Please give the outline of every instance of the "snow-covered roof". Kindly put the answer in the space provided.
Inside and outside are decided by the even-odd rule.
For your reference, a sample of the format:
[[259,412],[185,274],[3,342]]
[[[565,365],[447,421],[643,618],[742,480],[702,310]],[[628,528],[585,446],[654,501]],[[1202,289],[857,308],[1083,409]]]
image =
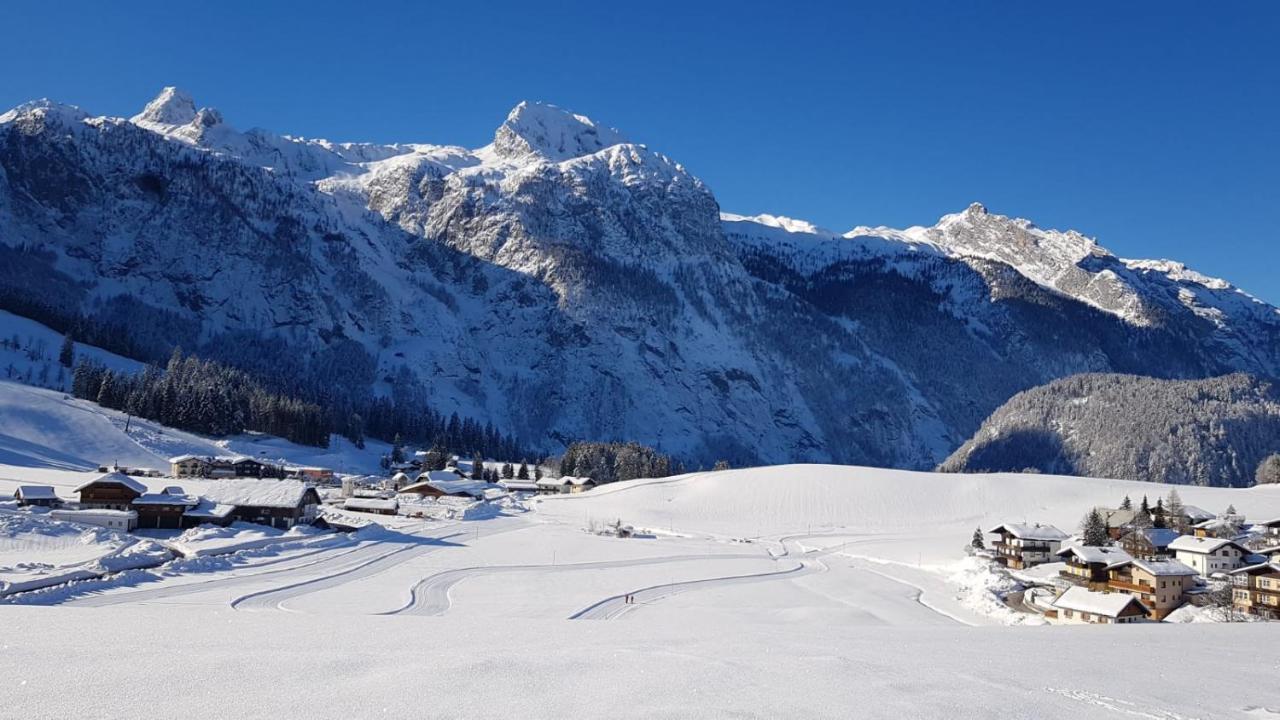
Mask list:
[[1130,555],[1122,549],[1114,547],[1079,545],[1071,545],[1060,550],[1055,554],[1062,557],[1073,555],[1082,562],[1090,564],[1097,563],[1115,564],[1127,561],[1132,559]]
[[179,463],[194,460],[200,460],[204,462],[205,458],[192,454],[184,454],[169,458],[168,462],[173,463]]
[[502,487],[510,491],[532,491],[538,489],[539,483],[535,481],[502,480],[498,484]]
[[1270,520],[1259,523],[1257,524],[1263,527],[1273,528],[1280,527],[1280,518],[1277,518]]
[[1095,508],[1102,517],[1104,521],[1109,528],[1118,528],[1132,523],[1138,512],[1132,509],[1111,508],[1099,506]]
[[19,487],[15,493],[14,497],[20,497],[26,500],[54,500],[58,499],[54,488],[50,486],[36,485],[24,485]]
[[368,498],[349,498],[344,503],[344,509],[351,510],[390,510],[394,511],[398,509],[398,502],[394,499]]
[[1183,515],[1187,517],[1193,522],[1197,522],[1213,518],[1217,515],[1216,514],[1203,509],[1197,506],[1191,505],[1183,505]]
[[432,481],[453,481],[463,478],[459,470],[440,470],[426,471],[418,475],[417,482]]
[[576,486],[584,486],[590,484],[594,484],[594,480],[589,477],[566,476],[561,478],[562,483],[567,483]]
[[1083,587],[1072,587],[1052,603],[1055,608],[1084,612],[1106,617],[1116,618],[1127,608],[1132,604],[1136,603],[1141,606],[1140,602],[1132,596],[1124,593],[1112,592],[1096,592]]
[[393,475],[391,479],[396,482],[407,481],[409,480],[409,476],[403,472],[398,472]]
[[182,495],[172,495],[165,493],[145,493],[133,500],[133,505],[170,505],[181,504],[190,506],[194,506],[199,503],[199,499],[194,497]]
[[1193,526],[1197,529],[1212,530],[1222,529],[1232,525],[1239,526],[1244,524],[1246,518],[1242,515],[1237,514],[1233,515],[1221,515],[1198,523]]
[[1229,539],[1205,537],[1198,537],[1183,535],[1168,544],[1169,550],[1206,554],[1216,551],[1225,545],[1232,545],[1247,553],[1247,549]]
[[186,495],[185,490],[180,486],[166,486],[162,491],[163,494],[171,495],[180,496]]
[[564,483],[564,478],[544,478],[535,482],[535,485],[541,487],[561,487]]
[[236,506],[225,504],[218,504],[205,498],[199,498],[197,504],[185,511],[184,515],[190,517],[213,518],[224,518],[230,515],[234,510]]
[[1005,523],[994,528],[989,532],[994,533],[1007,532],[1014,537],[1019,539],[1028,540],[1060,541],[1069,538],[1068,534],[1051,525],[1010,523]]
[[1189,566],[1175,559],[1164,559],[1162,560],[1132,560],[1134,565],[1155,576],[1191,576],[1198,575],[1198,572]]
[[1272,562],[1264,562],[1237,569],[1229,572],[1232,574],[1239,574],[1276,573],[1280,573],[1280,563]]
[[239,506],[293,508],[301,504],[305,493],[312,486],[297,480],[281,480],[244,478],[221,480],[210,483],[204,494],[207,498],[217,503]]
[[109,472],[82,484],[73,490],[73,492],[79,492],[93,485],[101,483],[107,484],[108,483],[120,484],[140,494],[147,493],[147,487],[140,482],[120,472]]
[[131,510],[91,509],[58,509],[49,512],[49,517],[56,520],[64,520],[74,522],[89,518],[136,519],[137,513]]

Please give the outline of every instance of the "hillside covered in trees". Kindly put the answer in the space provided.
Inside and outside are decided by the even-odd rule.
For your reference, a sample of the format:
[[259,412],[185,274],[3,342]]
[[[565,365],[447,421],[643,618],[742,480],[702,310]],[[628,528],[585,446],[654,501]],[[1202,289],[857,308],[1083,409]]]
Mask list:
[[1280,389],[1274,381],[1239,373],[1201,380],[1166,380],[1119,374],[1083,374],[1066,378],[1017,394],[983,422],[979,431],[940,465],[939,470],[957,472],[1030,471],[1207,486],[1252,486],[1265,459],[1280,450]]

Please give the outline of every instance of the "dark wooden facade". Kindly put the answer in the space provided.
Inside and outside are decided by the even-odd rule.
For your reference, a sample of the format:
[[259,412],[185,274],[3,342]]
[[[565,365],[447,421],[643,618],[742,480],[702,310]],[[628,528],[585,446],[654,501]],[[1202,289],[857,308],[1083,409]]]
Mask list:
[[96,509],[133,510],[132,502],[142,493],[124,484],[108,480],[99,480],[84,486],[80,490],[80,507],[84,509]]

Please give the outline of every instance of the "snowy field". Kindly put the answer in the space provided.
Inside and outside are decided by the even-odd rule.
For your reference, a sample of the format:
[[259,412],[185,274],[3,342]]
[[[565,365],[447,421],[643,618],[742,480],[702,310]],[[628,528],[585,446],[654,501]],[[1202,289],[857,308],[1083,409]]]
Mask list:
[[[239,529],[190,531],[182,537],[188,557],[0,599],[0,667],[9,679],[0,718],[155,717],[157,680],[179,678],[184,689],[164,697],[165,716],[214,717],[615,717],[1130,718],[1280,718],[1280,623],[1051,627],[999,605],[978,562],[961,552],[974,529],[1008,520],[1049,522],[1073,532],[1088,506],[1166,495],[1168,486],[1036,475],[946,475],[835,466],[780,466],[619,483],[578,495],[546,497],[418,519],[401,517],[348,534]],[[53,461],[58,453],[138,452],[124,464],[212,441],[158,427],[125,433],[112,414],[52,393],[0,383],[6,425],[0,435],[0,497],[21,483],[53,484],[62,496],[93,475],[82,463]],[[17,574],[90,564],[120,548],[121,537],[67,528],[44,531],[8,508],[8,545],[0,545],[0,570]],[[1214,511],[1232,504],[1254,520],[1280,516],[1280,488],[1214,489],[1181,487],[1184,501]],[[641,536],[624,539],[588,532],[620,519]],[[278,440],[254,439],[294,460]],[[217,480],[181,481],[192,493]],[[155,490],[173,481],[144,479]]]

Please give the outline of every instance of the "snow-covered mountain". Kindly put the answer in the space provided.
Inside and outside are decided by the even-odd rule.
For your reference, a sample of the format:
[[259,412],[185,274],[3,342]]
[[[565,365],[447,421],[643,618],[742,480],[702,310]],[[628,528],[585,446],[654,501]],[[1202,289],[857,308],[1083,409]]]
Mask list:
[[0,116],[0,307],[56,324],[83,318],[110,330],[136,355],[162,356],[175,344],[287,381],[354,393],[375,392],[487,420],[550,452],[575,439],[633,439],[697,461],[836,461],[904,467],[932,467],[969,436],[991,411],[1019,390],[1080,371],[1115,371],[1194,378],[1238,370],[1267,374],[1280,372],[1280,313],[1220,281],[1203,278],[1175,264],[1119,260],[1077,233],[1056,233],[972,207],[929,228],[856,230],[843,236],[788,218],[724,216],[709,188],[674,161],[587,118],[539,103],[518,104],[482,149],[440,145],[335,143],[240,129],[170,87],[130,120],[90,116],[71,106],[37,100]]

